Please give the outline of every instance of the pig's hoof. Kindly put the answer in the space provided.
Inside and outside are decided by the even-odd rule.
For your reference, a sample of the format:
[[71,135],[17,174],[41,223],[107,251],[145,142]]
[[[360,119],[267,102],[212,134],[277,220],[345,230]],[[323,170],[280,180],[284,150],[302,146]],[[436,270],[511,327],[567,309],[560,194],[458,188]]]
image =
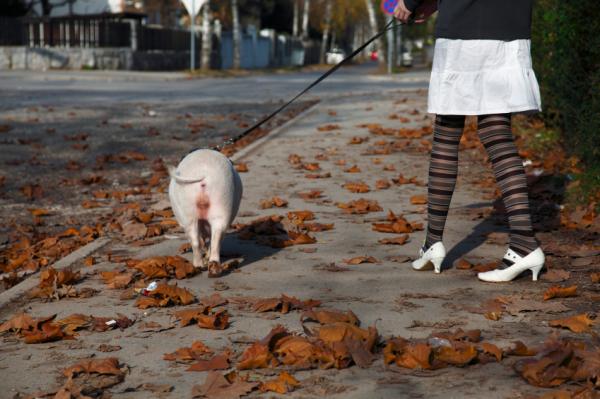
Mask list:
[[222,267],[220,263],[215,261],[213,261],[209,263],[208,268],[208,277],[211,278],[216,278],[221,276],[223,272],[223,271]]

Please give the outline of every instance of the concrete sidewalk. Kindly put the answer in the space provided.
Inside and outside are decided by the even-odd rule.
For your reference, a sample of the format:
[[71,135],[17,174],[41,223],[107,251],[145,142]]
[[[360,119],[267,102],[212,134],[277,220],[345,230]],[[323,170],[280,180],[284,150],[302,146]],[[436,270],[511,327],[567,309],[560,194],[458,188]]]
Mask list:
[[[384,220],[389,210],[411,222],[426,224],[425,205],[411,205],[411,196],[427,194],[425,185],[392,183],[401,174],[425,184],[429,156],[427,150],[431,135],[393,145],[394,137],[372,135],[362,124],[380,124],[384,127],[419,129],[432,123],[423,113],[426,98],[423,92],[400,92],[383,95],[348,96],[327,100],[275,137],[271,138],[235,162],[246,162],[250,171],[243,174],[244,196],[237,223],[247,223],[259,217],[302,210],[314,211],[318,223],[334,223],[334,230],[311,233],[318,241],[314,244],[275,249],[228,235],[223,248],[225,259],[240,258],[241,266],[237,271],[215,281],[203,274],[176,282],[201,298],[219,290],[225,298],[237,296],[276,297],[282,294],[323,301],[323,307],[354,311],[364,326],[375,325],[383,338],[394,336],[422,338],[438,330],[481,329],[485,340],[504,348],[517,339],[529,344],[540,344],[550,332],[540,311],[506,316],[500,321],[491,321],[472,309],[499,295],[539,296],[546,285],[523,278],[508,285],[480,284],[472,271],[452,268],[453,261],[465,256],[483,262],[498,260],[505,250],[506,233],[487,216],[491,208],[489,190],[475,184],[491,172],[465,152],[461,153],[461,175],[447,227],[446,243],[450,251],[443,274],[413,271],[409,264],[423,241],[423,231],[412,233],[406,245],[381,245],[377,241],[398,235],[374,232],[370,223]],[[82,332],[76,341],[26,345],[17,339],[5,338],[0,347],[1,396],[49,390],[57,385],[61,369],[87,357],[113,355],[131,368],[124,382],[109,390],[115,398],[149,397],[147,392],[126,389],[149,383],[173,385],[174,391],[159,396],[172,398],[189,397],[193,385],[202,383],[206,374],[185,371],[185,365],[172,365],[161,357],[199,339],[212,348],[232,347],[239,353],[253,340],[262,338],[278,323],[300,333],[299,313],[250,313],[229,307],[232,325],[222,332],[191,327],[170,328],[173,308],[137,309],[133,300],[119,300],[120,291],[106,289],[96,271],[114,269],[122,265],[106,262],[84,269],[88,277],[79,285],[99,289],[99,294],[86,299],[65,299],[55,302],[28,302],[3,310],[0,319],[5,319],[19,310],[27,310],[35,317],[56,314],[59,319],[74,313],[111,317],[119,313],[138,320],[131,328],[100,333]],[[426,372],[385,367],[379,356],[370,368],[362,369],[355,366],[348,369],[302,371],[294,374],[303,385],[286,397],[379,398],[492,398],[523,397],[535,391],[510,368],[513,360]],[[112,242],[102,252],[140,259],[158,255],[177,255],[185,241],[181,233],[149,247],[132,247],[120,242]],[[360,215],[346,214],[336,204],[362,198],[378,201],[382,211]],[[304,162],[319,163],[320,171],[295,170],[287,159],[292,153],[301,156]],[[278,196],[289,201],[287,208],[260,209],[260,201]],[[358,181],[368,184],[372,191],[360,194],[351,193],[342,185]],[[343,260],[365,255],[375,257],[379,263],[348,265]],[[306,201],[297,194],[322,189],[322,198]],[[97,351],[100,344],[120,345],[122,350],[108,354]],[[389,189],[375,189],[377,180],[390,180]],[[310,179],[305,174],[331,174],[328,178]],[[410,119],[404,122],[389,117],[394,114]],[[344,172],[356,164],[359,173]],[[158,323],[164,328],[149,328],[149,322]],[[337,126],[318,130],[328,124]]]

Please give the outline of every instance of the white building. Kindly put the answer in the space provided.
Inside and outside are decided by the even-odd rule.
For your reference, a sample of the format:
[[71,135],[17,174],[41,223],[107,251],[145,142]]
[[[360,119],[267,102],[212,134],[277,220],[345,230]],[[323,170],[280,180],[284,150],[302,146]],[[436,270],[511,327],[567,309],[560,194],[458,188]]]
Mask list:
[[[116,14],[128,12],[140,12],[143,6],[143,2],[138,0],[48,0],[53,6],[50,15],[52,17],[56,17],[74,15],[93,15],[109,13]],[[40,16],[43,14],[41,5],[39,0],[34,3],[33,9],[35,13]]]

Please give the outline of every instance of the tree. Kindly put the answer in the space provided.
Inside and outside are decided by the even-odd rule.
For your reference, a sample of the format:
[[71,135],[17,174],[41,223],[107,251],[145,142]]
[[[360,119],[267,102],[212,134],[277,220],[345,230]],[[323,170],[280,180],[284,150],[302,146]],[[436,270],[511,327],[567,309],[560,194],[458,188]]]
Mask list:
[[331,31],[332,10],[333,0],[326,0],[325,20],[323,30],[321,47],[320,56],[320,62],[322,65],[325,61],[325,54],[327,50],[327,46],[329,39],[330,29]]
[[302,23],[302,38],[304,39],[308,39],[309,14],[310,10],[310,0],[304,0],[303,18]]
[[211,19],[212,13],[210,7],[210,1],[206,1],[203,7],[202,30],[202,42],[201,63],[201,67],[204,71],[210,69],[211,58],[212,48],[212,23]]
[[233,36],[232,40],[233,44],[233,68],[238,70],[241,66],[241,54],[240,56],[241,39],[239,17],[238,0],[231,0],[232,14]]
[[[372,0],[364,0],[367,8],[371,30],[371,34],[374,35],[379,31],[379,29],[375,12],[375,9],[373,5]],[[384,49],[383,42],[381,38],[376,41],[378,53],[378,59],[380,64],[385,64]]]
[[293,2],[293,22],[292,33],[293,37],[298,37],[298,33],[299,13],[299,0],[292,0]]

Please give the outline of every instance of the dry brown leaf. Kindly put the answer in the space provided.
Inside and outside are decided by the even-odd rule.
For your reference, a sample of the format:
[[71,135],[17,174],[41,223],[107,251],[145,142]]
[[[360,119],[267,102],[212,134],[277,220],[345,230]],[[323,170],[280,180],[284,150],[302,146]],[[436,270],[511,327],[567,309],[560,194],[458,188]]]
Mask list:
[[261,209],[267,209],[275,207],[285,207],[288,205],[288,201],[276,196],[270,199],[262,200],[260,204]]
[[328,125],[319,126],[317,129],[318,131],[323,132],[337,130],[341,129],[340,128],[340,126],[336,124],[326,124]]
[[388,180],[377,180],[376,183],[375,187],[379,190],[388,189],[390,188],[391,184]]
[[196,308],[183,310],[174,312],[175,318],[180,321],[180,328],[196,322],[200,328],[219,330],[225,330],[229,325],[229,316],[226,310],[220,310],[215,312],[211,312],[211,309],[208,305]]
[[310,310],[303,313],[301,317],[301,321],[303,322],[307,320],[313,320],[323,325],[338,322],[342,322],[347,323],[358,326],[360,325],[360,321],[354,313],[350,310],[343,312],[335,310]]
[[187,305],[193,302],[195,298],[193,294],[185,288],[181,288],[176,285],[158,284],[156,289],[147,293],[147,296],[140,297],[136,302],[136,306],[141,309],[145,309],[151,307],[163,307],[175,305]]
[[573,285],[575,286],[565,287],[553,286],[549,288],[544,294],[543,299],[548,300],[554,298],[561,298],[577,296],[577,285]]
[[394,234],[411,233],[423,229],[423,225],[420,223],[409,223],[402,215],[396,216],[391,210],[388,215],[387,220],[391,222],[387,223],[372,223],[372,229],[379,232],[386,233],[396,233]]
[[262,368],[272,368],[277,366],[278,362],[270,351],[268,346],[260,343],[256,342],[245,350],[237,366],[237,370],[244,370]]
[[309,171],[317,171],[321,170],[319,163],[315,163],[317,162],[313,163],[303,163],[302,166],[303,169]]
[[344,263],[351,265],[356,265],[366,263],[379,263],[379,261],[375,258],[371,256],[357,256],[359,257],[355,257],[348,259],[344,259]]
[[194,341],[190,347],[179,348],[175,352],[171,353],[163,354],[163,360],[182,362],[186,362],[203,359],[207,355],[213,353],[213,350],[209,348],[200,341]]
[[230,354],[227,352],[219,355],[214,356],[208,360],[200,359],[195,363],[190,366],[186,371],[195,371],[202,372],[212,370],[222,370],[230,368]]
[[406,233],[405,235],[392,238],[389,238],[381,239],[378,241],[380,244],[389,245],[403,245],[408,241],[409,237]]
[[411,204],[416,205],[422,205],[427,204],[427,196],[425,195],[413,195],[415,196],[411,196],[410,200]]
[[365,183],[361,182],[358,182],[354,183],[345,183],[343,187],[349,191],[353,193],[366,193],[370,191],[370,187]]
[[277,379],[271,380],[264,382],[260,383],[259,388],[260,392],[275,392],[281,394],[285,394],[292,391],[297,387],[300,386],[300,382],[293,377],[285,371],[280,373]]
[[283,295],[278,298],[266,298],[255,301],[252,305],[252,310],[258,312],[279,311],[285,314],[292,310],[309,310],[320,305],[320,301],[310,299],[304,301],[300,300],[295,297],[291,297]]
[[178,279],[183,279],[192,276],[196,274],[196,269],[191,263],[181,256],[161,256],[157,257],[147,258],[134,264],[132,267],[142,272],[146,277],[151,279],[169,277],[174,277]]
[[247,173],[249,170],[247,163],[239,163],[235,165],[235,167],[236,171],[240,173]]
[[566,328],[576,333],[580,333],[589,331],[591,327],[595,324],[595,321],[586,314],[581,314],[566,318],[549,321],[549,326],[553,327],[562,328]]
[[327,173],[317,174],[305,174],[305,178],[312,179],[318,179],[329,178],[331,177],[331,173],[329,172],[325,172]]
[[125,374],[119,367],[119,362],[117,358],[105,358],[103,359],[94,359],[84,360],[64,370],[63,374],[70,379],[75,377],[80,374],[90,374],[94,373],[98,374],[119,376],[123,378]]
[[354,200],[348,203],[339,203],[335,204],[340,208],[343,209],[344,213],[353,214],[365,214],[371,212],[378,212],[383,210],[376,200],[369,200],[361,198],[361,199]]
[[300,197],[303,199],[307,200],[310,199],[317,199],[323,197],[322,193],[324,192],[321,190],[312,190],[308,192],[299,192],[298,195]]
[[344,169],[344,172],[347,173],[360,173],[361,171],[361,170],[357,165],[353,165],[352,167]]
[[503,354],[502,350],[495,345],[485,342],[484,342],[480,344],[480,349],[484,352],[489,354],[495,357],[498,362],[502,361]]
[[209,372],[203,385],[195,385],[192,389],[192,398],[235,399],[244,396],[253,390],[258,386],[258,383],[243,381],[245,380],[237,380],[232,381],[228,379],[220,373],[216,371],[209,371]]
[[100,274],[109,289],[117,289],[126,288],[131,282],[133,278],[133,273],[128,272],[108,271],[104,271],[100,273]]

